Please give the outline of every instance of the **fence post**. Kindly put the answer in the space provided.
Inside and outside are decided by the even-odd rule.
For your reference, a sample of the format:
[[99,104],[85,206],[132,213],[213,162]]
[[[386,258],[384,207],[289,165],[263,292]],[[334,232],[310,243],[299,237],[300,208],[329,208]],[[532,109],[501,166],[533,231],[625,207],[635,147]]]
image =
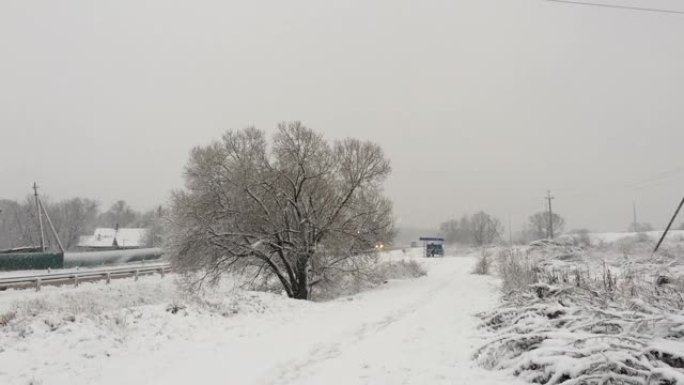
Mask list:
[[135,276],[135,281],[138,281],[139,275],[139,271],[137,268],[135,271],[134,278]]
[[111,280],[111,274],[112,273],[108,272],[106,274],[106,284],[110,284]]
[[40,291],[41,289],[41,280],[42,282],[41,278],[37,278],[36,280],[36,284],[35,285],[36,291]]
[[79,286],[79,282],[78,275],[74,274],[76,275],[73,275],[74,282],[74,286],[77,287]]

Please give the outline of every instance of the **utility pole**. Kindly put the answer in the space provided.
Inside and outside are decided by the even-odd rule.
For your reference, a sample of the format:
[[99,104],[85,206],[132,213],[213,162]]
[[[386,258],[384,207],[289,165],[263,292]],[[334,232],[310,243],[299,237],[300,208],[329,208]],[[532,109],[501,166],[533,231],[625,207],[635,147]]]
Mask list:
[[684,197],[679,204],[675,212],[667,226],[665,230],[660,238],[653,251],[652,256],[657,252],[659,248],[666,236],[675,220],[681,209],[684,205]]
[[45,252],[45,241],[43,225],[42,218],[42,214],[38,196],[38,187],[36,182],[34,182],[33,186],[35,203],[38,217],[41,245],[41,251]]
[[554,199],[553,195],[552,197],[549,189],[547,192],[547,197],[544,199],[548,200],[548,234],[550,239],[554,239],[553,227],[553,223],[552,202],[550,202]]
[[637,218],[636,205],[634,201],[633,202],[633,232],[638,232],[637,225]]
[[65,250],[62,244],[58,234],[45,207],[42,202],[42,200],[38,199],[39,203],[44,213],[50,228],[52,232],[53,236],[56,241],[60,251],[63,254]]

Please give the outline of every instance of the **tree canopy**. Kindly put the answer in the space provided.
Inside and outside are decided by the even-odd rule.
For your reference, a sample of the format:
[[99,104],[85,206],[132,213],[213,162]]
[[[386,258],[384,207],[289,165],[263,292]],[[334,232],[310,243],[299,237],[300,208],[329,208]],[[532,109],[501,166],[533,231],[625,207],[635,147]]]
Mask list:
[[170,248],[173,261],[178,269],[198,275],[197,284],[220,279],[221,274],[229,270],[251,268],[259,275],[274,275],[291,298],[310,299],[311,287],[331,271],[338,269],[353,269],[357,256],[372,250],[376,243],[390,241],[393,229],[392,204],[382,193],[382,183],[391,171],[390,164],[377,144],[350,138],[329,143],[321,135],[297,122],[280,124],[270,143],[264,131],[253,128],[227,131],[220,140],[192,150],[185,171],[186,189],[172,193]]

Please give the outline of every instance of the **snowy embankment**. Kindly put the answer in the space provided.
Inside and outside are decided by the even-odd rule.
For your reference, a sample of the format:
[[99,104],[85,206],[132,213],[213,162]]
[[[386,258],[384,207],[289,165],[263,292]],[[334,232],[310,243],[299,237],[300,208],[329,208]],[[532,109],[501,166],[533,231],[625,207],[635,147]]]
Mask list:
[[493,333],[489,341],[474,356],[486,368],[501,370],[530,382],[548,384],[684,384],[684,296],[684,244],[677,238],[667,241],[657,255],[650,257],[655,241],[650,237],[632,237],[592,246],[576,242],[540,242],[534,246],[501,250],[496,261],[499,273],[504,277],[504,304],[497,309],[482,313],[483,325]]
[[[630,238],[641,237],[654,241],[657,241],[662,235],[664,231],[648,231],[644,232],[618,232],[596,233],[590,233],[589,236],[593,244],[606,243],[613,243]],[[684,240],[684,230],[670,230],[667,235],[667,239],[680,241]]]
[[0,384],[132,384],[341,384],[510,384],[510,378],[477,367],[471,359],[472,351],[482,343],[477,330],[478,320],[473,315],[496,306],[498,294],[497,281],[490,277],[469,274],[476,259],[469,257],[425,259],[396,251],[387,257],[396,262],[405,258],[419,261],[428,272],[427,276],[414,279],[394,280],[369,291],[323,303],[292,300],[277,294],[251,292],[238,289],[228,282],[201,299],[185,297],[177,291],[173,276],[114,281],[109,285],[93,283],[77,287],[45,288],[41,291],[8,291],[0,294]]

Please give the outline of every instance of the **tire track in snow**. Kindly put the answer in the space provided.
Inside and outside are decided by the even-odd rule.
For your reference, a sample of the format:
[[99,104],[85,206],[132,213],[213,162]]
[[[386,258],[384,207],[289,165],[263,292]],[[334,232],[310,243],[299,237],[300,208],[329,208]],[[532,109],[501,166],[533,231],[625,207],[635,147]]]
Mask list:
[[319,365],[338,357],[348,349],[365,341],[370,337],[376,335],[396,323],[415,313],[435,300],[436,295],[451,284],[452,275],[446,275],[437,282],[422,289],[423,293],[417,299],[402,307],[391,311],[379,320],[371,322],[365,322],[351,332],[340,333],[334,341],[318,345],[307,352],[304,358],[287,361],[281,364],[269,374],[268,379],[261,383],[265,385],[282,385],[292,383],[296,384],[297,380],[315,371]]

